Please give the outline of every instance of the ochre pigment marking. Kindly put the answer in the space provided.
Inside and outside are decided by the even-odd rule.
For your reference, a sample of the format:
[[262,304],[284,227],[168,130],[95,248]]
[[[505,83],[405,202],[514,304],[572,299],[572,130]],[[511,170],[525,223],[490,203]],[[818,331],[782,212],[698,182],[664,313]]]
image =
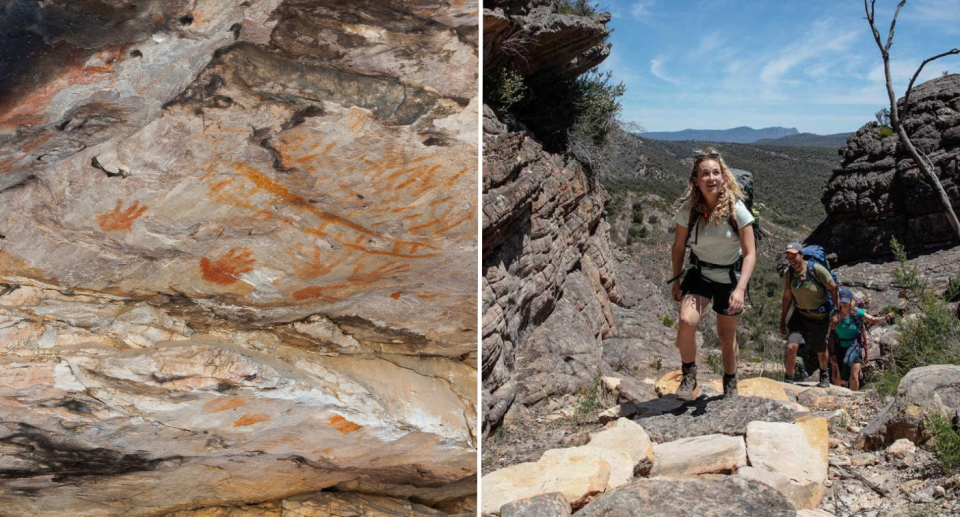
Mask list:
[[238,281],[233,275],[249,272],[253,270],[253,266],[256,262],[255,259],[251,258],[252,252],[246,248],[241,247],[231,249],[228,253],[213,261],[206,257],[202,257],[200,263],[203,279],[209,282],[216,283],[222,285],[229,285]]
[[270,416],[265,414],[246,414],[237,419],[233,426],[235,427],[247,426],[266,421],[270,420]]
[[445,186],[450,186],[454,184],[455,180],[456,180],[462,175],[467,172],[471,168],[465,168],[459,172],[454,176],[449,179],[442,184]]
[[298,301],[309,300],[317,300],[324,303],[332,303],[340,300],[325,293],[326,291],[339,288],[346,287],[344,284],[337,284],[332,286],[313,286],[298,290],[291,295]]
[[431,299],[437,297],[439,293],[421,292],[416,292],[417,296],[421,298],[427,299]]
[[[352,252],[346,252],[340,255],[337,259],[325,264],[321,263],[321,251],[319,247],[314,247],[311,254],[313,258],[309,258],[307,263],[303,265],[294,267],[296,275],[302,280],[307,280],[328,274],[346,258],[351,256]],[[297,244],[295,250],[289,249],[286,251],[292,258],[296,259],[298,254],[307,258],[308,254],[301,245]]]
[[402,271],[410,266],[409,264],[387,264],[380,267],[375,270],[368,273],[363,273],[364,264],[358,264],[351,275],[346,279],[350,284],[359,285],[365,285],[382,280]]
[[203,408],[206,413],[214,413],[238,408],[247,404],[243,399],[236,397],[227,397],[229,398],[216,399],[204,404]]
[[139,201],[134,201],[132,205],[125,210],[121,211],[123,201],[118,199],[114,211],[95,216],[101,229],[106,232],[115,231],[127,232],[131,231],[131,224],[145,212],[149,208],[145,205],[139,208]]
[[339,415],[330,418],[327,424],[334,427],[344,435],[362,428],[362,426],[352,422]]
[[391,298],[395,299],[395,300],[400,298],[402,296],[403,292],[395,292],[390,295]]

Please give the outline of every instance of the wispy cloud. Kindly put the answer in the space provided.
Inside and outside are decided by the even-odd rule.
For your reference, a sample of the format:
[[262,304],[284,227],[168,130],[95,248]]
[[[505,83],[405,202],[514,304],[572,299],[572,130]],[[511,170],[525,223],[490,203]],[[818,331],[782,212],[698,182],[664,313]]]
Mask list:
[[680,81],[669,76],[664,71],[664,66],[667,58],[663,56],[658,56],[650,61],[650,73],[656,77],[671,84],[678,85],[682,84]]
[[792,70],[800,65],[825,55],[844,51],[854,42],[861,32],[849,29],[843,30],[836,29],[829,20],[822,19],[817,21],[808,33],[802,35],[800,39],[782,49],[777,56],[768,62],[763,68],[760,75],[761,80],[768,85],[775,85],[783,81],[785,76]]
[[651,0],[639,0],[630,5],[630,13],[631,17],[637,20],[642,20],[648,17],[651,13],[651,9],[655,2]]

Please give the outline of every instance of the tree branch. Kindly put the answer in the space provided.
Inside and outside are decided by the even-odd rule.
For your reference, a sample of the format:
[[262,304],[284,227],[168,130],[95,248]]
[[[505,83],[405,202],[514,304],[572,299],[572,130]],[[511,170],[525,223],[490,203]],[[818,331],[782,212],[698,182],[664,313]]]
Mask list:
[[905,4],[907,0],[901,0],[898,5],[894,14],[891,22],[886,45],[883,52],[888,53],[893,41],[895,25],[900,11]]
[[874,8],[875,0],[864,0],[864,5],[866,16],[876,43],[881,52],[882,55],[886,55],[881,39],[880,35],[875,25],[875,15]]
[[948,56],[960,54],[960,49],[955,48],[951,50],[937,55],[924,60],[913,75],[909,83],[904,96],[903,118],[905,118],[909,110],[909,101],[913,86],[925,66],[929,63],[937,59]]

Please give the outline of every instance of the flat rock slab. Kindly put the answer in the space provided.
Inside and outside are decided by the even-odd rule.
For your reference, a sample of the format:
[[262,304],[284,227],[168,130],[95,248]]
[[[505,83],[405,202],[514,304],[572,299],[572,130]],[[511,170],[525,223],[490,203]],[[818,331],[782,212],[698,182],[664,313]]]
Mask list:
[[[791,400],[786,391],[783,383],[770,379],[762,377],[742,379],[738,381],[738,391],[740,396],[753,397],[757,397],[781,401],[789,401]],[[722,392],[722,380],[718,380],[710,381],[709,385],[718,392]]]
[[500,517],[558,517],[570,515],[570,506],[561,493],[550,493],[540,495],[506,504],[500,508]]
[[748,458],[751,466],[778,473],[793,481],[803,483],[812,482],[821,483],[827,479],[827,467],[822,460],[822,454],[811,444],[803,427],[795,424],[775,422],[751,422],[747,427],[746,441]]
[[722,479],[709,480],[703,479],[642,479],[601,496],[577,513],[577,517],[641,516],[684,515],[703,517],[795,517],[796,510],[784,496],[775,490],[758,482],[733,476],[727,476]]
[[653,416],[657,416],[676,411],[684,406],[686,402],[678,400],[674,396],[670,395],[665,397],[648,400],[644,402],[627,402],[607,409],[598,416],[598,421],[603,424],[622,418],[648,418]]
[[652,443],[646,431],[637,423],[625,418],[620,418],[612,428],[591,435],[589,446],[616,450],[626,453],[636,463],[646,459],[652,461],[654,457],[654,451]]
[[747,464],[746,446],[743,438],[717,434],[687,438],[654,446],[655,461],[650,475],[657,476],[689,476],[705,474],[734,472]]
[[597,447],[590,445],[560,449],[553,449],[545,451],[540,461],[542,462],[578,464],[585,461],[592,462],[596,457],[608,462],[610,474],[604,490],[608,490],[629,483],[633,478],[638,460],[633,460],[627,452],[611,448]]
[[753,421],[780,422],[793,422],[800,414],[783,402],[753,397],[738,397],[730,399],[700,399],[686,403],[668,414],[645,418],[641,415],[634,419],[643,427],[654,442],[662,443],[689,437],[714,434],[745,435],[747,424]]
[[594,496],[606,489],[610,476],[611,468],[609,463],[597,455],[568,455],[560,456],[546,457],[537,462],[517,464],[485,475],[481,480],[482,500],[481,513],[496,513],[505,504],[547,493],[560,492],[572,508],[578,508]]
[[781,474],[767,470],[748,466],[739,470],[738,475],[743,478],[757,481],[773,488],[783,495],[798,509],[816,509],[822,501],[827,489],[823,484],[812,482],[796,482]]

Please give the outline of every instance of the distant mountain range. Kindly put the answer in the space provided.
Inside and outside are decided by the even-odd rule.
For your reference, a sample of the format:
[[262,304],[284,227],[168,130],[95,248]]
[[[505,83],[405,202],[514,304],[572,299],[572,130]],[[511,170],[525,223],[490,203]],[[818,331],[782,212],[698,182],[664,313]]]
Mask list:
[[819,135],[811,133],[799,133],[801,134],[787,136],[773,139],[767,138],[756,141],[755,144],[800,147],[823,147],[836,149],[845,146],[847,138],[854,133],[844,133],[825,135]]
[[667,132],[647,132],[639,134],[642,138],[666,141],[697,141],[739,143],[753,143],[762,139],[776,139],[789,136],[801,135],[796,128],[772,127],[757,129],[745,126],[735,128],[719,130],[686,129],[681,131]]

